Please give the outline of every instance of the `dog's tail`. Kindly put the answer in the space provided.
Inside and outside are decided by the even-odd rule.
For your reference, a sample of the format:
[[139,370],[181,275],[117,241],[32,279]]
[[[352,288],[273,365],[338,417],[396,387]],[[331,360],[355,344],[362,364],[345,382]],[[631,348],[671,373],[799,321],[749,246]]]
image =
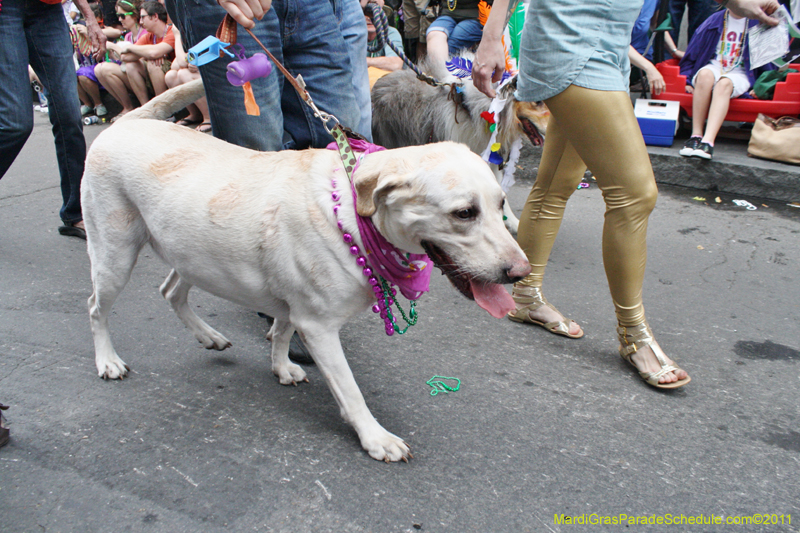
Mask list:
[[121,117],[117,122],[135,119],[147,119],[164,120],[193,102],[203,97],[205,93],[203,83],[201,79],[197,79],[169,90],[157,96],[139,108]]

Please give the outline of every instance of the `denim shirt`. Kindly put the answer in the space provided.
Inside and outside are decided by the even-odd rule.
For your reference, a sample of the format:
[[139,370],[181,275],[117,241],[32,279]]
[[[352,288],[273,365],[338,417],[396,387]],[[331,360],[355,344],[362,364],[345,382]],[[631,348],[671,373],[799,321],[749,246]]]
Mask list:
[[630,68],[628,52],[633,25],[639,14],[644,0],[531,0],[527,10],[521,45],[517,98],[523,101],[540,101],[559,94],[572,84],[591,89],[611,91],[627,91]]

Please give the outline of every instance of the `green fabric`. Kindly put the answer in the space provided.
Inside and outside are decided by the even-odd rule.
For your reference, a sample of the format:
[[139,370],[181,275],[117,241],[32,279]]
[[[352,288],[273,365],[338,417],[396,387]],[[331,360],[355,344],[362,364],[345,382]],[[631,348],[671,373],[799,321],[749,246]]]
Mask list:
[[791,72],[799,72],[795,69],[788,69],[784,71],[776,70],[767,71],[761,74],[756,81],[753,88],[755,94],[758,99],[765,100],[769,100],[773,98],[774,93],[777,82],[786,80],[787,75]]

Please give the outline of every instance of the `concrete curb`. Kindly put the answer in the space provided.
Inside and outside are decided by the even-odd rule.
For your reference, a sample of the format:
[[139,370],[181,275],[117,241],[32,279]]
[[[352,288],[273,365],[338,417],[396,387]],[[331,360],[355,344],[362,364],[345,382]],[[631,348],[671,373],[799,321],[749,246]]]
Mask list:
[[[741,140],[727,139],[720,139],[715,146],[714,158],[710,161],[697,158],[681,157],[678,152],[685,142],[683,138],[675,141],[672,147],[647,146],[657,183],[686,187],[707,191],[717,192],[789,202],[800,201],[800,166],[757,159],[747,156],[747,143]],[[530,170],[538,166],[542,150],[525,145],[519,164]]]

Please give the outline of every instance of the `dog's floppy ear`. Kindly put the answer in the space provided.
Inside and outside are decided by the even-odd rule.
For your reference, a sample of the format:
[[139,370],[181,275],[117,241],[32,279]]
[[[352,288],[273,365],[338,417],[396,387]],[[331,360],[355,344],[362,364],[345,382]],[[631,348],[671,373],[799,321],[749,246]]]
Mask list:
[[386,159],[387,152],[377,152],[366,157],[356,172],[353,178],[357,196],[356,210],[359,215],[367,217],[374,214],[381,199],[393,190],[408,185],[409,181],[409,169],[400,158]]

